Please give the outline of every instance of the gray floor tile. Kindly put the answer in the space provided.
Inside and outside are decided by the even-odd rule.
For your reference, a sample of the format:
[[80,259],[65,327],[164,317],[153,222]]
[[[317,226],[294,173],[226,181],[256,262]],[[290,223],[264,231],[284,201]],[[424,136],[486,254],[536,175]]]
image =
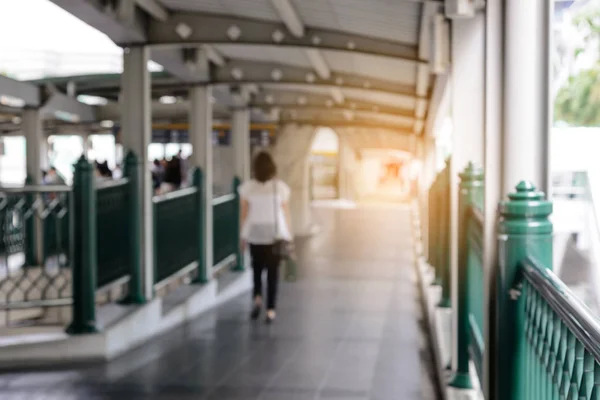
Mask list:
[[419,320],[421,316],[410,244],[410,215],[408,209],[359,209],[353,210],[317,210],[325,228],[321,234],[299,243],[300,262],[298,282],[281,284],[278,321],[272,326],[248,321],[249,295],[241,296],[198,318],[109,363],[68,370],[0,375],[0,400],[55,400],[207,400],[434,400],[431,358]]

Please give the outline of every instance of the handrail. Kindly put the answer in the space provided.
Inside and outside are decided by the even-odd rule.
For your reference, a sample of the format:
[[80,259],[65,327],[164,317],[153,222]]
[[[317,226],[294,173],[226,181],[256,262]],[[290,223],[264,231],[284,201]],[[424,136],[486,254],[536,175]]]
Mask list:
[[212,205],[215,206],[235,199],[235,194],[232,193],[217,197],[212,199]]
[[198,189],[195,187],[187,187],[189,188],[182,189],[175,191],[159,195],[154,196],[152,200],[154,204],[159,203],[166,201],[172,200],[187,196],[191,194],[197,193]]
[[7,186],[0,187],[0,193],[14,194],[23,193],[47,193],[66,192],[70,192],[72,189],[72,187],[65,185],[28,185],[24,186],[20,186],[6,187]]
[[129,178],[124,177],[126,178],[122,178],[113,180],[108,180],[101,182],[100,183],[96,185],[96,189],[100,190],[103,189],[111,188],[124,185],[128,183],[129,183]]
[[522,263],[522,269],[523,275],[560,318],[578,340],[582,343],[586,350],[592,354],[596,360],[600,361],[600,322],[583,302],[573,294],[569,288],[550,270],[537,265],[535,261],[528,259]]

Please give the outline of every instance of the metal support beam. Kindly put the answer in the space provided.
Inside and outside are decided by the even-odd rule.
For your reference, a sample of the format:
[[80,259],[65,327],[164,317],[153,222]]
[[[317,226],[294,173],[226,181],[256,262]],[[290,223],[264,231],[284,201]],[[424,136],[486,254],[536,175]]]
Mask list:
[[[341,73],[333,71],[330,79],[326,80],[317,79],[313,81],[314,73],[311,69],[274,63],[243,60],[230,60],[225,67],[217,69],[214,73],[210,82],[197,80],[196,84],[216,84],[239,85],[243,84],[284,85],[303,85],[309,87],[313,86],[318,87],[359,89],[371,92],[378,92],[422,99],[426,103],[427,97],[417,95],[414,85],[376,79],[353,74]],[[95,80],[90,80],[78,86],[78,93],[102,96],[114,95],[119,89],[118,81],[119,75],[101,75]],[[190,82],[182,82],[177,79],[158,73],[153,81],[153,89],[162,90],[175,90],[189,87]]]
[[287,30],[285,25],[280,23],[199,13],[188,13],[176,12],[166,22],[150,21],[148,27],[148,41],[150,45],[157,46],[173,45],[182,46],[208,44],[236,44],[273,45],[291,47],[319,49],[368,54],[419,62],[417,46],[410,44],[322,29],[307,26],[303,36],[284,35]]
[[40,110],[46,119],[49,117],[69,122],[92,122],[97,120],[96,109],[93,107],[80,102],[70,96],[55,91],[44,103],[44,104]]
[[0,75],[0,106],[6,106],[18,108],[26,106],[29,107],[36,108],[40,105],[41,101],[40,91],[38,87],[30,83],[22,82]]
[[137,5],[146,12],[150,15],[156,20],[164,22],[169,18],[169,14],[167,10],[156,0],[136,0]]
[[358,121],[354,120],[352,121],[342,120],[320,119],[282,119],[279,124],[289,124],[308,125],[317,127],[320,126],[332,127],[333,128],[337,127],[379,129],[383,131],[388,131],[400,136],[413,136],[412,131],[405,129],[399,129],[397,125],[389,124],[374,123],[369,121]]
[[141,208],[139,212],[140,230],[142,234],[141,247],[141,258],[144,297],[149,300],[153,297],[154,274],[153,207],[152,199],[153,191],[151,173],[147,165],[148,159],[148,147],[151,141],[150,75],[147,66],[149,58],[149,49],[145,47],[133,47],[124,53],[124,70],[122,76],[122,100],[121,141],[125,149],[133,151],[137,157],[139,174],[138,178],[141,201]]
[[42,169],[48,168],[47,139],[43,131],[41,114],[39,110],[35,109],[24,109],[22,119],[22,130],[26,140],[26,176],[31,179],[31,183],[35,185],[42,185]]
[[239,60],[230,60],[226,67],[216,70],[212,80],[213,83],[238,83],[277,84],[281,83],[346,88],[365,89],[413,97],[426,97],[417,95],[414,85],[410,85],[363,76],[332,71],[331,77],[327,79],[314,79],[314,72],[310,69],[274,63]]
[[193,153],[191,158],[194,165],[202,170],[204,175],[204,219],[205,225],[204,256],[205,264],[204,269],[200,268],[206,273],[205,280],[211,280],[213,261],[213,211],[212,207],[213,187],[213,147],[212,124],[212,106],[211,97],[212,88],[209,86],[195,86],[189,90],[190,101],[189,116],[189,136],[193,149]]

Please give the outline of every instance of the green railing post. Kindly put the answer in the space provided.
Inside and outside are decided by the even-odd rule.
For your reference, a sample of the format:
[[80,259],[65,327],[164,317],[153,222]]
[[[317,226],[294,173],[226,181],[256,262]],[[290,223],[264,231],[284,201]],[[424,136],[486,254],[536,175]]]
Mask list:
[[[39,265],[43,260],[38,260],[37,247],[36,218],[37,213],[33,212],[28,220],[25,221],[24,228],[24,241],[25,263],[26,266],[34,266]],[[36,193],[28,193],[25,195],[26,207],[28,209],[33,209],[33,205],[35,201]],[[29,176],[26,176],[25,185],[33,185],[33,179]]]
[[97,260],[96,237],[96,195],[94,185],[93,167],[83,155],[75,165],[73,191],[74,203],[72,207],[74,226],[74,236],[72,270],[72,289],[73,293],[72,322],[67,329],[68,334],[83,334],[97,332],[95,313],[96,267]]
[[142,259],[142,233],[140,228],[142,215],[142,186],[140,180],[140,168],[145,167],[145,164],[140,165],[138,158],[133,151],[128,151],[124,160],[124,175],[128,180],[129,193],[128,214],[129,223],[128,252],[129,273],[130,277],[127,297],[121,300],[121,304],[144,304],[146,301],[143,290]]
[[233,227],[231,228],[235,231],[231,234],[235,235],[236,251],[236,263],[234,267],[233,266],[233,271],[239,272],[244,271],[244,264],[243,255],[240,244],[241,240],[240,235],[240,220],[241,216],[240,211],[240,196],[238,192],[238,189],[241,184],[240,178],[236,176],[233,180],[233,193],[235,196],[235,213]]
[[524,336],[526,315],[525,302],[520,297],[520,287],[514,285],[519,276],[520,263],[526,258],[535,259],[539,264],[552,269],[552,235],[553,229],[549,217],[552,212],[552,203],[544,199],[544,193],[540,192],[529,182],[522,182],[517,185],[515,193],[509,195],[508,201],[501,202],[499,206],[500,219],[498,226],[498,262],[495,309],[496,319],[494,336],[496,348],[493,353],[495,358],[492,362],[495,399],[507,400],[528,400],[525,390],[527,378],[525,366],[526,360],[526,334]]
[[442,173],[438,193],[438,205],[440,212],[440,217],[439,221],[440,227],[440,247],[441,251],[440,264],[440,270],[442,290],[442,295],[438,307],[447,308],[451,307],[451,247],[450,222],[450,214],[451,210],[450,205],[450,159],[446,160],[446,167]]
[[469,372],[469,345],[470,341],[469,304],[469,286],[470,282],[468,274],[468,235],[469,207],[473,207],[475,200],[475,191],[479,189],[483,184],[483,171],[470,162],[465,169],[460,175],[459,198],[459,210],[458,219],[459,223],[458,264],[458,293],[457,316],[457,368],[454,377],[450,384],[451,387],[462,389],[472,389],[472,385]]
[[198,270],[196,278],[191,282],[195,284],[203,284],[208,282],[206,270],[207,272],[205,249],[205,221],[206,216],[205,213],[205,201],[204,178],[202,170],[200,168],[196,168],[193,174],[193,182],[197,189],[197,207],[199,208],[197,225],[198,233]]

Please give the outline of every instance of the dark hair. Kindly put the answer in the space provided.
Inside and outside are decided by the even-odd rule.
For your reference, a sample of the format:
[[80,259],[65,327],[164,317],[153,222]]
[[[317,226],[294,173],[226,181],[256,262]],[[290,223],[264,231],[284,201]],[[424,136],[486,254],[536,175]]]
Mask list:
[[263,151],[263,152],[258,153],[254,159],[253,165],[254,177],[259,182],[263,183],[275,177],[277,172],[275,163],[273,159],[269,153]]

